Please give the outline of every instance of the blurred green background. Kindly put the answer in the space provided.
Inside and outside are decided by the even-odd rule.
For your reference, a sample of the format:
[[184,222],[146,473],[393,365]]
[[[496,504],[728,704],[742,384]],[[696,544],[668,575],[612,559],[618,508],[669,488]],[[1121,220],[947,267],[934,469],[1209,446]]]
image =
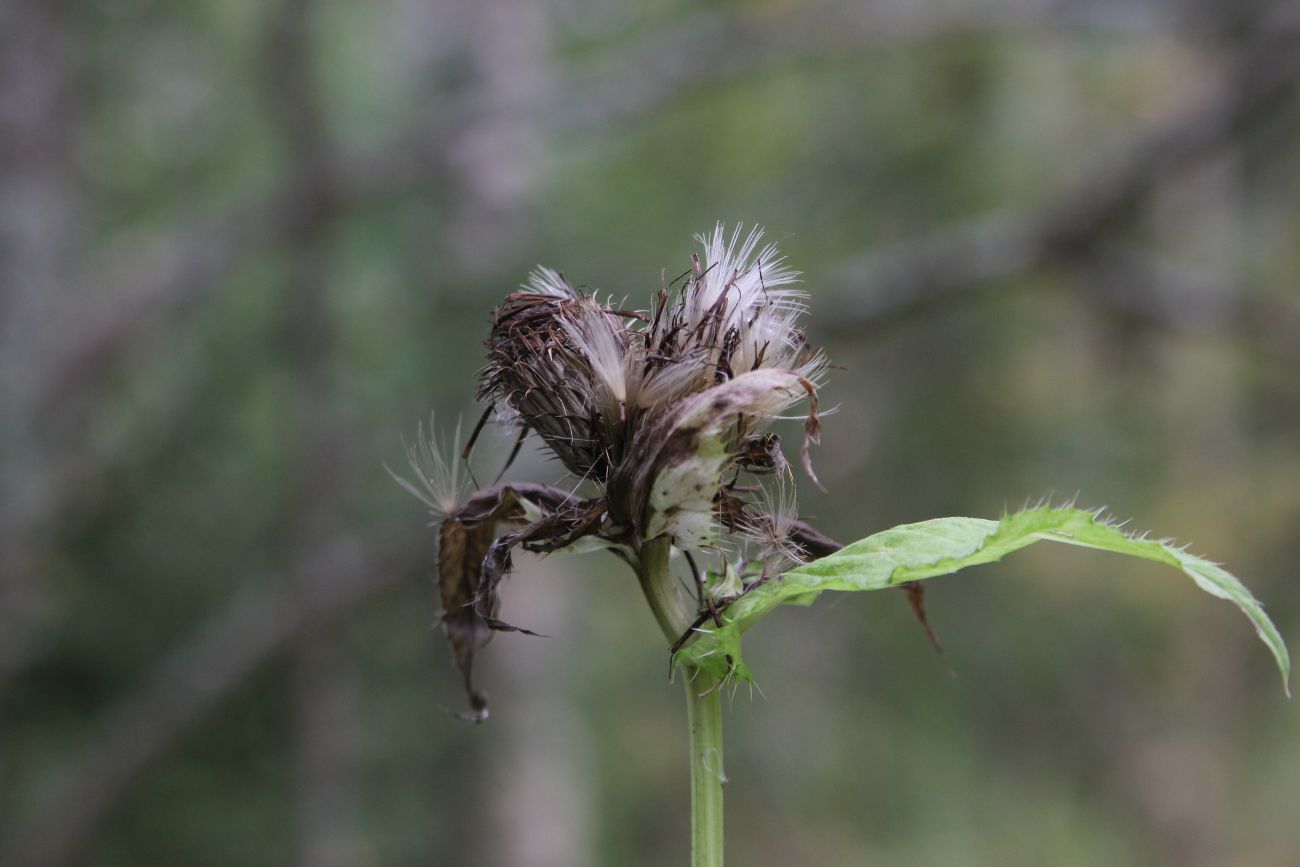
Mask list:
[[[802,484],[802,512],[839,539],[949,513],[989,517],[1051,493],[1110,510],[1228,565],[1256,591],[1293,645],[1300,639],[1300,98],[1300,11],[1269,2],[984,0],[720,3],[590,0],[8,0],[0,10],[0,372],[3,424],[0,620],[0,856],[11,867],[178,865],[509,865],[555,867],[684,864],[688,800],[684,710],[657,631],[630,573],[610,559],[519,558],[504,616],[552,637],[500,636],[479,660],[494,717],[478,728],[452,718],[465,700],[435,620],[434,537],[419,506],[384,473],[432,409],[442,430],[478,417],[472,399],[489,310],[539,262],[636,303],[688,266],[693,236],[720,221],[765,225],[813,295],[809,332],[837,364],[822,399],[838,408],[814,457],[829,494]],[[930,612],[949,659],[933,653],[899,593],[836,599],[775,615],[749,635],[746,654],[766,697],[739,693],[727,710],[728,844],[735,865],[1300,865],[1300,737],[1267,653],[1231,606],[1204,597],[1174,572],[1093,552],[1032,549],[1005,563],[930,582]],[[530,446],[512,476],[554,482],[558,467]],[[490,479],[506,449],[491,435],[474,465]]]

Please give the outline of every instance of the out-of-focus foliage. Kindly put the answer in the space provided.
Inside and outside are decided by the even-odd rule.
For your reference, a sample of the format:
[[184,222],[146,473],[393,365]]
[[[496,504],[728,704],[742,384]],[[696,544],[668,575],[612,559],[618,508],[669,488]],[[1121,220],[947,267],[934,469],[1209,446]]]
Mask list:
[[[862,3],[375,0],[15,0],[0,12],[0,287],[4,583],[0,587],[0,854],[42,852],[46,864],[670,865],[683,861],[687,829],[685,725],[662,640],[629,573],[596,557],[523,563],[502,596],[512,620],[551,637],[500,636],[475,667],[496,708],[484,727],[455,720],[461,686],[435,622],[434,539],[415,503],[385,474],[420,418],[469,413],[489,310],[540,261],[580,283],[639,298],[689,267],[690,236],[721,221],[764,224],[812,293],[810,335],[832,358],[817,471],[830,492],[806,491],[801,512],[842,540],[939,514],[993,515],[1051,492],[1099,503],[1194,544],[1247,577],[1286,638],[1300,634],[1294,565],[1300,561],[1299,101],[1284,59],[1297,57],[1294,14],[1272,4],[971,2]],[[938,659],[898,593],[781,612],[745,650],[766,698],[741,691],[728,710],[728,845],[735,864],[1293,864],[1300,860],[1300,740],[1269,665],[1236,615],[1144,564],[1032,548],[1001,566],[997,580],[930,579],[928,611],[948,654]],[[1222,130],[1214,123],[1264,86],[1233,77],[1251,59],[1284,79]],[[489,484],[511,447],[489,426],[472,461],[478,481]],[[554,483],[563,470],[528,446],[511,477]]]

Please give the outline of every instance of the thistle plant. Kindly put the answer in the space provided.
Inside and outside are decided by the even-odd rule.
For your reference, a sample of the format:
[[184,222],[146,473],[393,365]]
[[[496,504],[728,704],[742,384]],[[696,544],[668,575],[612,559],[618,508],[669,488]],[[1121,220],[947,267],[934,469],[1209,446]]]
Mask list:
[[[488,406],[461,454],[445,455],[423,431],[409,455],[415,480],[398,480],[428,505],[438,526],[442,622],[469,698],[469,720],[486,720],[489,702],[472,677],[475,655],[499,631],[529,632],[501,619],[500,590],[516,549],[539,553],[606,551],[635,573],[686,690],[690,737],[693,865],[722,865],[722,782],[721,692],[753,677],[741,657],[741,635],[781,604],[809,605],[821,592],[901,588],[927,634],[937,644],[926,618],[922,580],[995,560],[1037,541],[1051,541],[1115,552],[1167,564],[1184,572],[1204,591],[1232,602],[1247,616],[1275,658],[1286,685],[1290,670],[1286,646],[1260,605],[1237,579],[1219,566],[1171,544],[1124,531],[1099,512],[1044,503],[995,520],[954,517],[901,525],[843,546],[798,518],[792,471],[778,436],[766,428],[795,410],[804,423],[799,462],[816,485],[809,449],[821,436],[818,391],[829,368],[825,354],[808,343],[799,322],[808,300],[774,245],[763,245],[760,231],[726,233],[720,225],[700,242],[689,268],[654,294],[647,309],[633,309],[580,287],[555,270],[541,268],[494,310],[476,397]],[[508,467],[527,437],[535,434],[570,475],[565,487],[505,482],[475,489],[458,470],[489,419],[517,431]]]

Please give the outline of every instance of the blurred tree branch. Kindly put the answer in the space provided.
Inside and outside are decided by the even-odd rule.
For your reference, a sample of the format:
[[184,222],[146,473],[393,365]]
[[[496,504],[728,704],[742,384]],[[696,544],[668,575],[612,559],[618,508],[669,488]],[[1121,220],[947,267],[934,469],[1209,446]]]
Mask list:
[[[285,362],[291,377],[285,445],[289,472],[280,555],[287,575],[306,595],[312,592],[313,575],[303,569],[307,554],[347,531],[346,505],[355,495],[359,467],[356,443],[334,375],[336,334],[327,294],[331,283],[329,234],[337,207],[329,137],[321,93],[315,79],[315,0],[283,0],[271,9],[265,61],[273,124],[279,129],[297,210],[284,244],[288,267],[281,316]],[[295,855],[299,867],[346,867],[368,860],[360,829],[361,684],[352,651],[336,629],[302,633],[295,642],[289,684],[293,724]]]
[[[48,442],[30,434],[18,420],[26,418],[36,399],[29,372],[45,367],[70,303],[71,264],[80,240],[84,202],[74,160],[77,127],[81,118],[76,83],[78,36],[70,3],[20,0],[0,9],[0,418],[0,605],[0,730],[3,724],[3,697],[9,682],[39,647],[39,635],[34,626],[44,615],[48,598],[35,573],[49,527],[43,521],[52,497],[46,481],[58,455]],[[0,732],[0,790],[6,777],[8,739]]]
[[1300,362],[1300,297],[1272,293],[1262,287],[1244,283],[1235,276],[1120,244],[1102,244],[1079,267],[1088,281],[1088,297],[1108,310],[1110,315],[1162,331],[1184,334],[1222,334],[1238,341],[1247,357],[1256,356],[1272,360],[1291,370]]
[[[866,325],[881,325],[929,311],[981,290],[1005,286],[1019,275],[1050,264],[1076,264],[1092,257],[1108,232],[1131,217],[1157,182],[1229,143],[1248,126],[1295,92],[1300,73],[1300,27],[1272,27],[1257,37],[1243,41],[1231,55],[1223,81],[1210,93],[1201,95],[1173,117],[1139,133],[1083,173],[1073,183],[1034,206],[1000,212],[930,235],[869,252],[843,265],[835,282],[838,294],[834,318],[824,323],[829,330],[858,332]],[[1273,306],[1268,297],[1255,292],[1234,319],[1234,327],[1253,339],[1256,330],[1276,328],[1278,315],[1296,335],[1294,312]],[[1166,305],[1134,303],[1130,311],[1158,317]]]

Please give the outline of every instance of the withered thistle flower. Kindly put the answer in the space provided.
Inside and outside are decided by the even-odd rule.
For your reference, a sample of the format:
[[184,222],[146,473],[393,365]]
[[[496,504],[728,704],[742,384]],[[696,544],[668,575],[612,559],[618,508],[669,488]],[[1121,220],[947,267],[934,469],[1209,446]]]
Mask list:
[[[709,235],[696,236],[700,247],[681,276],[652,295],[648,308],[634,310],[578,286],[557,271],[541,267],[493,312],[477,394],[499,422],[536,435],[574,477],[591,483],[598,495],[585,499],[551,486],[501,484],[478,490],[453,509],[426,499],[442,521],[440,567],[444,621],[477,718],[486,717],[486,701],[470,680],[474,652],[497,631],[515,629],[499,619],[497,589],[510,567],[514,547],[545,553],[575,546],[608,548],[637,571],[671,641],[690,638],[684,627],[728,602],[699,595],[694,604],[674,601],[664,558],[674,550],[710,557],[732,533],[760,547],[759,562],[789,564],[839,547],[797,520],[789,499],[774,510],[749,478],[790,472],[778,438],[765,427],[802,402],[806,407],[802,464],[813,475],[807,447],[819,439],[817,390],[828,363],[822,353],[808,344],[799,323],[806,297],[774,245],[763,245],[761,230],[725,232],[721,224]],[[426,453],[422,465],[446,466],[434,451]],[[679,609],[673,618],[660,610],[666,603]],[[417,478],[429,478],[417,464]]]

